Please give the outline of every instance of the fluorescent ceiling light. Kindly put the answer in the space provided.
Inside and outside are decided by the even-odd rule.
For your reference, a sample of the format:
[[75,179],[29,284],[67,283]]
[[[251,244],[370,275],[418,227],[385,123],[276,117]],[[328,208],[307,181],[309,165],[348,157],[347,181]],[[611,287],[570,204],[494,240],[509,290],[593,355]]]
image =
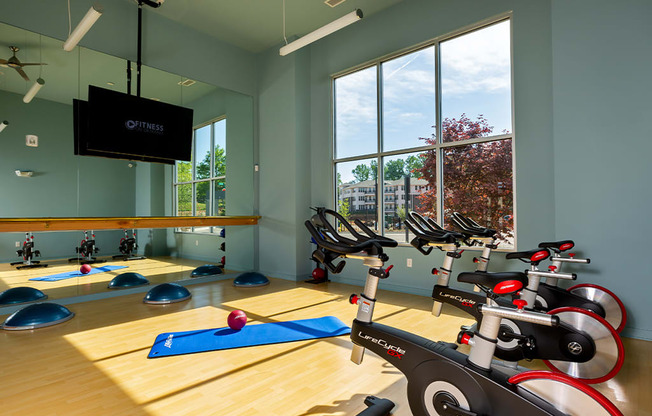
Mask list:
[[6,127],[9,124],[8,121],[4,120],[4,121],[0,123],[0,132],[2,132]]
[[89,10],[84,17],[77,26],[72,32],[64,44],[62,48],[66,51],[72,51],[78,43],[89,30],[92,26],[98,19],[102,15],[103,9],[101,5],[96,2]]
[[28,103],[30,102],[45,83],[45,82],[42,78],[38,78],[36,81],[28,91],[24,97],[23,100],[24,103]]
[[341,29],[363,18],[363,12],[359,9],[356,10],[322,27],[288,44],[280,48],[279,52],[282,57],[301,48],[336,31]]

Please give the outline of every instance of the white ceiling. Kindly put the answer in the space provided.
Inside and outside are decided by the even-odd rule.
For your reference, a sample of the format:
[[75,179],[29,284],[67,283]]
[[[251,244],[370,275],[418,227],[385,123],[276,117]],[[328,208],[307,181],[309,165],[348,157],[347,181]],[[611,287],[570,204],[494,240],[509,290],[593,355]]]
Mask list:
[[[148,10],[215,38],[252,52],[260,52],[283,42],[283,1],[285,1],[286,35],[289,40],[293,36],[300,37],[356,9],[361,9],[365,17],[369,16],[402,1],[403,0],[347,0],[333,8],[325,4],[323,0],[166,0],[160,8]],[[132,3],[136,0],[124,0]]]

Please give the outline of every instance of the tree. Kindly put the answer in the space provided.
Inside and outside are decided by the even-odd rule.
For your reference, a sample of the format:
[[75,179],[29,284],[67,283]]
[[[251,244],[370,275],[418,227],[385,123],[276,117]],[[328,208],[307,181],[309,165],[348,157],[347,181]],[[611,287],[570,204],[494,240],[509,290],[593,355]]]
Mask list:
[[[184,184],[176,186],[177,192],[177,208],[179,216],[192,216],[192,184]],[[192,181],[192,164],[189,162],[177,162],[177,182],[188,182]]]
[[418,154],[417,156],[411,155],[406,158],[405,167],[405,173],[406,175],[410,174],[413,177],[417,177],[420,175],[420,171],[424,165],[425,154]]
[[371,171],[370,167],[364,164],[358,164],[352,171],[352,173],[358,183],[361,182],[368,180],[371,175]]
[[[196,215],[211,215],[207,210],[209,204],[209,200],[211,181],[196,183]],[[224,149],[217,145],[214,151],[214,177],[224,177],[226,174],[226,154]],[[196,179],[207,179],[211,178],[210,167],[211,154],[207,152],[202,161],[197,164],[196,169]],[[185,163],[183,167],[183,174],[187,181],[192,180],[191,167],[191,163]],[[217,210],[218,214],[223,211],[224,203],[223,199],[221,199],[222,206],[221,208],[219,200]]]
[[214,175],[217,177],[226,176],[226,154],[225,150],[218,145],[217,144],[214,153],[215,162]]
[[[512,152],[510,140],[499,140],[490,142],[477,143],[444,148],[442,163],[443,167],[444,201],[444,218],[448,219],[456,211],[501,232],[503,237],[513,237],[513,225]],[[442,142],[447,143],[489,136],[493,129],[481,114],[475,122],[463,114],[459,119],[444,119],[442,126]],[[435,150],[426,151],[422,167],[418,170],[420,177],[429,182],[432,188],[419,195],[420,211],[429,215],[436,213],[437,199],[436,181],[437,177],[436,162],[437,155]],[[434,136],[430,138],[421,138],[429,145],[436,144]]]
[[384,170],[384,180],[398,180],[402,178],[405,174],[405,163],[403,159],[396,159],[394,160],[390,160],[385,163]]
[[339,205],[338,209],[338,213],[347,221],[349,221],[350,215],[350,209],[349,198],[344,198]]
[[371,179],[373,179],[375,181],[378,177],[378,166],[377,161],[378,160],[374,159],[370,161],[370,165]]

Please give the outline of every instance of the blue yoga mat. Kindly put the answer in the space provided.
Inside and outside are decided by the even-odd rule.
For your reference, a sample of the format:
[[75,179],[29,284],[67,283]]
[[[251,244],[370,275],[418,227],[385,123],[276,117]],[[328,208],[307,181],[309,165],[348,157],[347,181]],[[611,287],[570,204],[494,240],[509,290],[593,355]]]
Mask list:
[[158,334],[147,358],[153,358],[244,347],[296,341],[329,337],[350,334],[350,328],[337,318],[332,316],[318,318],[293,321],[248,325],[240,330],[233,330],[228,327],[222,328],[170,333]]
[[98,267],[92,268],[90,272],[86,274],[82,274],[79,270],[57,274],[41,277],[28,279],[31,281],[55,281],[68,279],[76,277],[81,277],[88,276],[94,274],[106,272],[125,268],[128,266],[104,266],[102,267]]

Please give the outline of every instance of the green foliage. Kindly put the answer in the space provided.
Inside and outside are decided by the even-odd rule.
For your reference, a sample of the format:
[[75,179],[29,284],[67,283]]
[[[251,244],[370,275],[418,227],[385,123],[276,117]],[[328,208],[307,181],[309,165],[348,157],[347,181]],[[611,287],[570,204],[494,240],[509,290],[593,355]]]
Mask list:
[[371,169],[368,165],[362,164],[358,164],[352,171],[352,173],[357,183],[365,181],[370,179],[371,173]]
[[192,166],[191,162],[177,162],[177,182],[188,182],[192,180]]
[[215,149],[215,159],[214,176],[218,177],[226,175],[226,150],[217,145]]
[[351,215],[350,210],[349,198],[344,198],[340,204],[338,208],[338,212],[345,220],[349,221],[350,215]]
[[178,202],[177,207],[179,216],[192,216],[192,184],[186,184],[182,185],[177,185],[177,200]]
[[384,170],[384,180],[398,180],[402,178],[405,174],[405,163],[403,159],[396,159],[394,160],[390,160],[385,163]]
[[[195,196],[195,215],[200,216],[209,215],[207,208],[209,205],[210,186],[214,182],[208,181],[196,183]],[[193,216],[192,184],[177,185],[178,216]],[[215,163],[214,170],[214,177],[224,177],[226,174],[226,151],[218,145],[215,149],[214,158]],[[189,182],[193,180],[192,171],[192,163],[186,162],[177,162],[177,182]],[[196,179],[210,179],[210,153],[206,153],[203,160],[196,165]],[[225,205],[224,196],[222,192],[222,198],[217,200],[217,215],[225,215]]]
[[404,206],[400,206],[396,208],[396,214],[401,220],[405,220],[406,214],[406,212]]
[[416,155],[411,155],[406,158],[405,167],[405,175],[409,174],[413,177],[420,178],[420,172],[423,168],[426,156],[424,153]]

